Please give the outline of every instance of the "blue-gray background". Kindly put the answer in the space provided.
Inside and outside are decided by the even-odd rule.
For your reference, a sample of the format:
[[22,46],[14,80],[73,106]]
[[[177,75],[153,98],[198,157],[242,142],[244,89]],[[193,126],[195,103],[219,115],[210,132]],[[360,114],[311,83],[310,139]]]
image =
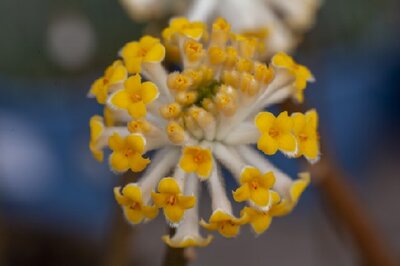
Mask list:
[[[43,0],[20,1],[4,0],[0,2],[0,31],[2,35],[0,46],[0,225],[4,231],[0,236],[0,261],[2,265],[47,265],[65,265],[59,261],[70,261],[75,264],[98,265],[108,241],[116,206],[111,189],[120,180],[110,172],[106,164],[98,164],[92,157],[88,149],[88,121],[91,115],[102,112],[100,106],[85,97],[91,83],[116,56],[118,50],[124,43],[142,36],[144,24],[134,24],[116,1],[94,0],[55,1]],[[342,168],[347,172],[361,199],[383,236],[398,255],[400,250],[398,189],[400,185],[399,167],[400,105],[396,103],[400,96],[400,29],[399,2],[394,0],[380,0],[325,1],[318,15],[316,26],[306,35],[295,57],[311,69],[317,81],[306,90],[306,103],[319,110],[322,136],[333,151]],[[331,224],[329,212],[311,187],[293,215],[273,222],[270,232],[256,239],[246,231],[238,240],[227,241],[217,238],[214,245],[199,252],[197,264],[222,262],[239,265],[247,260],[248,265],[259,265],[255,257],[263,257],[275,265],[290,265],[295,262],[300,265],[357,265],[358,259],[348,238]],[[165,230],[162,220],[141,226],[132,242],[132,261],[140,265],[153,265],[161,260],[163,249],[159,237]],[[294,173],[296,165],[277,155],[276,162],[289,172]],[[73,250],[74,243],[92,247],[86,252]],[[68,242],[68,259],[62,251]],[[205,254],[220,255],[213,259]],[[23,237],[34,239],[26,242]]]

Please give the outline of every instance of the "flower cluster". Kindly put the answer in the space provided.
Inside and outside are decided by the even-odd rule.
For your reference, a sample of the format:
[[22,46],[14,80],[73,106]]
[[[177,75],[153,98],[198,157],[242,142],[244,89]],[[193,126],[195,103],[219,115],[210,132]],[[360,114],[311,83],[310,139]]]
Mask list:
[[[258,61],[261,51],[256,38],[235,34],[227,21],[221,18],[215,20],[209,32],[202,22],[192,22],[184,18],[174,18],[163,32],[163,41],[148,35],[127,44],[120,50],[120,56],[93,85],[88,94],[104,105],[104,116],[95,115],[90,119],[91,138],[89,146],[95,158],[102,162],[105,148],[112,150],[108,160],[112,170],[117,173],[128,171],[143,172],[141,178],[136,182],[114,189],[115,198],[122,207],[127,220],[134,224],[155,218],[162,209],[167,222],[177,229],[173,236],[164,236],[163,240],[172,247],[205,246],[212,240],[211,236],[202,238],[199,225],[209,230],[214,230],[226,237],[236,237],[242,225],[249,224],[257,234],[264,232],[269,226],[273,217],[285,215],[293,209],[310,180],[308,173],[300,173],[298,179],[292,179],[269,162],[265,155],[271,156],[279,151],[290,157],[304,156],[310,163],[319,159],[318,118],[315,110],[290,115],[285,111],[276,116],[264,109],[289,98],[302,103],[304,90],[313,77],[309,70],[284,53],[276,54],[268,65]],[[235,215],[219,169],[222,165],[227,168],[237,181],[238,187],[231,194],[234,201],[247,204],[239,214]],[[199,199],[199,182],[207,182],[212,202],[212,212],[207,220],[199,219],[198,209]],[[168,72],[165,57],[179,63],[179,70]],[[150,161],[145,153],[156,150]]]
[[226,18],[231,24],[234,31],[242,34],[246,34],[258,38],[263,44],[267,56],[271,56],[278,51],[289,51],[296,47],[303,35],[314,23],[315,16],[322,1],[318,0],[253,0],[249,1],[237,0],[132,0],[120,0],[125,9],[135,21],[147,21],[155,25],[154,21],[160,21],[163,17],[167,17],[173,15],[183,15],[192,20],[204,21],[210,24],[218,16]]

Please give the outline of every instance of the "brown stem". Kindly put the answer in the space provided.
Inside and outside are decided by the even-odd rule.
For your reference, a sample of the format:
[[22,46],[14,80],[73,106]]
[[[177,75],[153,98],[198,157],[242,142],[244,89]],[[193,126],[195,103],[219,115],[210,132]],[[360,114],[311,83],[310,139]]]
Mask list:
[[[185,249],[183,248],[173,248],[167,245],[166,246],[166,252],[164,257],[163,266],[186,266],[188,262],[187,258],[185,256]],[[169,228],[169,233],[171,237],[175,233],[175,229],[173,228]]]
[[[336,217],[338,222],[342,223],[348,231],[356,245],[362,257],[363,262],[367,265],[392,266],[397,265],[396,260],[386,242],[382,238],[369,216],[367,212],[362,206],[356,193],[351,187],[345,175],[340,168],[335,162],[326,144],[321,142],[322,148],[323,156],[319,162],[310,168],[315,185],[321,192],[326,199],[328,206]],[[287,101],[283,106],[285,110],[292,112],[299,111],[299,107],[292,104]]]

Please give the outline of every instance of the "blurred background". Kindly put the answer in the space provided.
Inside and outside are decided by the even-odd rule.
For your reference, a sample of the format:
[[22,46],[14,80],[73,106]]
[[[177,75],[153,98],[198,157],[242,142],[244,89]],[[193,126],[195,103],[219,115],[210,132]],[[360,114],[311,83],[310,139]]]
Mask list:
[[[1,0],[0,30],[3,34],[0,43],[0,265],[160,265],[166,248],[159,238],[168,230],[161,217],[148,224],[132,228],[123,221],[122,214],[113,198],[112,187],[121,183],[120,179],[110,172],[106,164],[101,165],[93,159],[88,148],[89,136],[88,120],[92,115],[101,112],[101,107],[93,100],[85,98],[90,85],[116,57],[122,44],[141,37],[145,24],[133,23],[117,1],[95,0]],[[375,224],[379,234],[392,249],[391,253],[400,259],[400,141],[400,105],[396,103],[400,96],[400,3],[396,0],[327,0],[322,5],[314,28],[306,35],[295,56],[298,61],[310,67],[317,80],[306,91],[307,105],[319,109],[321,125],[321,135],[348,176],[364,207]],[[256,238],[247,228],[235,240],[226,240],[218,236],[208,248],[198,249],[194,265],[260,265],[260,260],[266,265],[364,265],[344,229],[332,221],[332,216],[316,188],[310,186],[292,215],[274,220],[268,232]],[[275,162],[291,173],[295,173],[296,164],[276,155]]]

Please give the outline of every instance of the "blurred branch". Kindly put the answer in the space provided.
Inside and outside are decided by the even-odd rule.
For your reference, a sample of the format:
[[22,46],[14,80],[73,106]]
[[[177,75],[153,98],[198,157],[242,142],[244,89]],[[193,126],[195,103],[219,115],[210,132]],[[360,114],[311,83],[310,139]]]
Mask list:
[[[163,266],[186,266],[188,262],[187,258],[185,256],[185,249],[183,248],[173,248],[167,245],[166,246],[166,251],[162,265]],[[173,236],[175,232],[175,228],[169,228],[169,232],[170,236]]]
[[[392,266],[397,265],[395,257],[386,242],[382,238],[376,227],[370,218],[367,211],[363,208],[355,191],[353,190],[341,168],[338,166],[325,143],[321,143],[323,154],[322,158],[317,164],[309,167],[313,177],[312,181],[321,192],[326,199],[328,206],[336,217],[338,222],[342,224],[348,231],[356,245],[361,255],[363,262],[367,265]],[[284,109],[292,112],[299,111],[299,107],[288,102],[284,103]],[[307,109],[307,106],[301,109]]]

